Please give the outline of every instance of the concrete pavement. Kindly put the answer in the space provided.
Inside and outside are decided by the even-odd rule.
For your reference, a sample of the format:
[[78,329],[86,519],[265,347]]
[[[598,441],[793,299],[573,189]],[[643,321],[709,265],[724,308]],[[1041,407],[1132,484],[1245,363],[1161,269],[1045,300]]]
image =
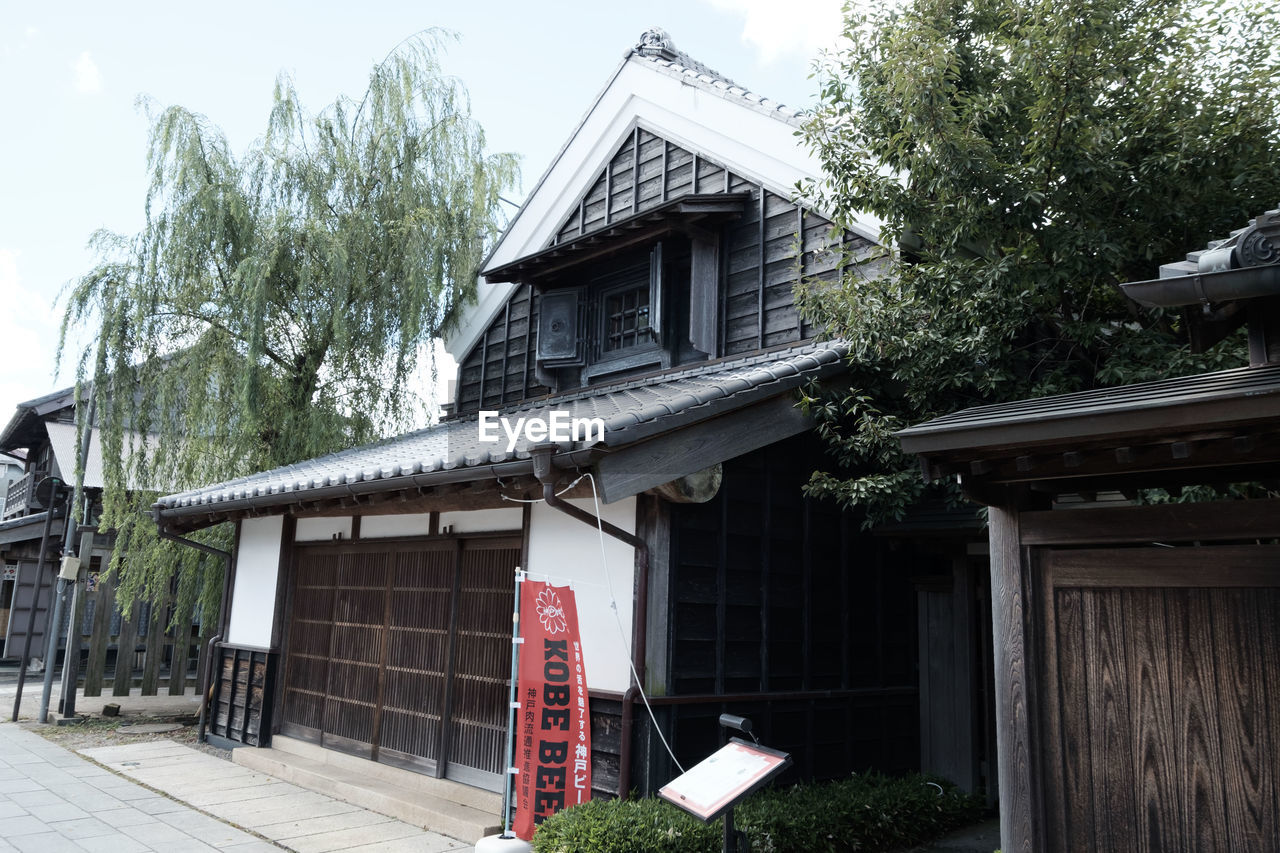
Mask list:
[[26,853],[144,853],[148,851],[223,851],[227,853],[278,853],[279,847],[127,780],[7,721],[0,725],[0,851],[22,851]]
[[172,741],[160,740],[86,749],[81,753],[106,766],[189,805],[271,839],[286,849],[307,853],[346,851],[393,853],[469,853],[472,845],[287,782],[263,772],[229,762]]
[[469,853],[475,849],[464,843],[302,788],[168,740],[83,750],[109,770],[14,724],[0,722],[0,853],[17,850],[26,853],[121,853],[221,851],[225,853],[266,853],[283,849],[309,853],[345,851],[396,853]]

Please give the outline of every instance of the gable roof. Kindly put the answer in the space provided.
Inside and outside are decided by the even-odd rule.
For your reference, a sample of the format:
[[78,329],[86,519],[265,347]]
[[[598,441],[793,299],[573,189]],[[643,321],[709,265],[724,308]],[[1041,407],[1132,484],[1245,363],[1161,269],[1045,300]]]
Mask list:
[[7,452],[28,447],[32,442],[43,440],[44,432],[41,426],[44,417],[52,413],[74,406],[75,400],[75,386],[50,393],[18,404],[10,420],[0,433],[0,450]]
[[[819,161],[795,137],[803,114],[747,89],[677,49],[665,31],[648,30],[625,54],[617,69],[519,209],[483,263],[482,274],[545,248],[560,226],[632,130],[639,126],[691,151],[704,153],[737,174],[787,197],[798,182],[822,177]],[[446,349],[461,362],[518,286],[513,283],[480,284],[476,303],[463,313],[456,328],[445,339]],[[854,230],[873,241],[878,241],[879,223],[869,218]]]
[[[158,520],[271,507],[447,483],[515,476],[531,468],[530,443],[523,439],[508,453],[504,442],[484,445],[478,440],[478,417],[473,414],[397,437],[241,478],[163,497],[155,504]],[[545,398],[536,403],[502,410],[505,417],[548,417],[552,411],[563,411],[575,418],[602,418],[606,427],[602,442],[580,440],[561,450],[571,454],[620,448],[785,394],[807,381],[841,371],[848,348],[844,342],[814,342],[761,353],[692,365]],[[689,458],[690,473],[712,463]]]

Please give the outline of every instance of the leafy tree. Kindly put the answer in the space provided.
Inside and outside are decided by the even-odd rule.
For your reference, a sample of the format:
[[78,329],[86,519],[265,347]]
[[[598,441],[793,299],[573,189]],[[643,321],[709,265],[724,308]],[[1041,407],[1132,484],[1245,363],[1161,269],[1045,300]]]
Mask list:
[[[216,613],[221,572],[199,572],[196,552],[158,541],[153,524],[141,514],[160,491],[179,490],[313,457],[402,428],[418,413],[410,383],[437,337],[473,293],[482,249],[499,228],[499,192],[516,178],[514,156],[486,154],[483,131],[470,117],[467,93],[437,62],[439,39],[431,35],[408,41],[372,70],[367,90],[359,100],[341,98],[316,115],[305,112],[290,78],[279,76],[265,135],[236,158],[222,133],[205,118],[179,106],[154,111],[147,160],[150,178],[145,225],[137,235],[98,234],[102,262],[72,286],[63,321],[63,341],[70,327],[97,321],[96,339],[80,356],[81,377],[92,375],[103,430],[106,485],[101,525],[119,531],[112,563],[124,596],[161,594],[176,570],[183,604],[203,598],[206,614]],[[213,529],[211,539],[228,544],[229,530]]]
[[826,181],[802,191],[844,225],[865,210],[881,219],[886,256],[854,265],[837,288],[801,288],[806,313],[852,343],[853,393],[810,401],[837,454],[858,476],[815,473],[808,489],[866,509],[868,523],[899,516],[925,492],[915,462],[901,454],[893,431],[965,407],[1243,364],[1239,342],[1203,355],[1190,353],[1178,314],[1140,312],[1121,295],[1116,283],[1156,277],[1158,266],[1229,232],[1280,201],[1280,51],[1280,15],[1274,6],[1248,0],[1207,4],[1186,0],[877,0],[848,7],[844,45],[820,67],[820,101],[803,134],[824,165]]

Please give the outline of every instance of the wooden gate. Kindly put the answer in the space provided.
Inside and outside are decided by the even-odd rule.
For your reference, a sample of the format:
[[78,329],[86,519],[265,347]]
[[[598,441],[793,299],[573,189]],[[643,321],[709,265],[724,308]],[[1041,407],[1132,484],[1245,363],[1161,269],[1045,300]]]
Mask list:
[[281,732],[353,754],[496,790],[501,780],[509,672],[513,574],[520,555],[520,538],[503,537],[302,545],[296,553],[284,678]]
[[1043,782],[1049,849],[1066,851],[1280,850],[1280,661],[1280,546],[1243,546],[1040,551],[1038,562],[1046,680],[1043,739],[1049,772]]

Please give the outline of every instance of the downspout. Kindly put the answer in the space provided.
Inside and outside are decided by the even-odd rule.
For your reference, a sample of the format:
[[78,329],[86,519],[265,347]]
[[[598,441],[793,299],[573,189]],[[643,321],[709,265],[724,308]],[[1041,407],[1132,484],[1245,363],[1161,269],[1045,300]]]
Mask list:
[[202,743],[208,742],[206,732],[210,682],[214,665],[213,656],[213,649],[223,638],[226,630],[228,589],[231,573],[232,553],[170,533],[161,525],[158,508],[155,508],[153,517],[156,523],[159,537],[222,558],[224,562],[224,571],[223,586],[219,608],[219,617],[217,631],[207,642],[205,650],[205,659],[206,663],[201,681],[201,701],[198,728],[198,741]]
[[558,448],[556,444],[545,444],[531,448],[535,478],[543,485],[543,499],[547,505],[613,537],[635,549],[637,571],[631,645],[635,679],[624,693],[622,704],[621,739],[619,762],[619,797],[625,797],[631,786],[633,707],[645,675],[646,633],[649,561],[650,556],[649,547],[644,540],[607,521],[562,500],[555,494],[555,478],[552,472],[552,456]]

